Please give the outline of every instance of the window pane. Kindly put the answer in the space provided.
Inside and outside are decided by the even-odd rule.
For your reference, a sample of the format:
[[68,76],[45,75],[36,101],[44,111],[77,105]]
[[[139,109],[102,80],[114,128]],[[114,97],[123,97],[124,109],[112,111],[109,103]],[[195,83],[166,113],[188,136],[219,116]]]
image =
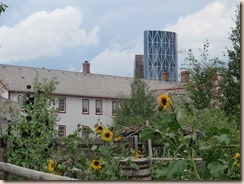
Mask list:
[[18,95],[18,102],[21,106],[21,108],[24,108],[24,102],[23,104],[24,99],[22,95]]
[[112,104],[112,115],[115,115],[116,112],[115,111],[118,105],[118,102],[117,101],[113,101]]
[[102,101],[100,100],[96,100],[96,114],[102,114]]
[[66,104],[65,98],[59,98],[59,112],[65,112],[65,108]]
[[58,128],[58,133],[59,137],[65,137],[66,135],[66,126],[64,125],[59,125]]
[[83,99],[82,102],[82,113],[89,113],[89,100],[87,99]]

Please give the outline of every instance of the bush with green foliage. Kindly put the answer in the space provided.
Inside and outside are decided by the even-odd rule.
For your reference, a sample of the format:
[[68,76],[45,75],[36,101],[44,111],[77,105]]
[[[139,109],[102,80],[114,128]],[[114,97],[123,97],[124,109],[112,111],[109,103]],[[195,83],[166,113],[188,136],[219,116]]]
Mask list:
[[[171,160],[164,164],[156,164],[152,166],[152,172],[154,180],[216,180],[214,179],[223,180],[240,180],[240,144],[232,135],[230,128],[208,125],[208,129],[206,130],[204,138],[200,139],[197,137],[196,126],[199,122],[195,115],[191,115],[191,133],[185,136],[181,123],[177,119],[177,114],[172,107],[171,111],[168,109],[161,111],[161,121],[153,121],[140,133],[139,137],[142,142],[151,139],[160,139],[165,140],[163,146],[167,147],[173,157]],[[199,166],[194,160],[197,157],[203,158],[202,159],[204,166]],[[207,120],[211,120],[210,116]]]
[[119,105],[117,109],[116,110],[116,116],[113,118],[114,122],[114,126],[121,127],[137,128],[141,128],[146,124],[146,120],[151,118],[155,115],[156,109],[156,97],[154,93],[152,92],[144,81],[138,78],[135,78],[131,84],[131,93],[130,97],[127,97],[123,95],[122,94],[119,100]]
[[52,142],[57,133],[55,129],[55,125],[57,121],[57,111],[55,105],[54,107],[55,99],[50,95],[55,89],[58,82],[54,79],[50,81],[44,80],[43,82],[35,81],[33,85],[34,89],[34,93],[28,92],[24,97],[24,111],[23,115],[15,119],[11,124],[8,129],[8,135],[9,147],[7,150],[8,162],[13,164],[35,170],[47,172],[47,165],[49,157],[52,152]]
[[[220,105],[221,109],[225,110],[226,115],[230,117],[230,120],[234,118],[240,122],[240,101],[241,101],[240,94],[240,90],[241,84],[240,86],[241,78],[240,71],[241,65],[241,61],[240,44],[241,46],[240,37],[241,28],[240,25],[240,6],[237,6],[235,22],[235,27],[233,28],[229,38],[231,40],[233,48],[227,50],[229,61],[228,67],[224,68],[220,71],[220,75],[221,77],[219,81]],[[240,127],[240,123],[236,125]]]

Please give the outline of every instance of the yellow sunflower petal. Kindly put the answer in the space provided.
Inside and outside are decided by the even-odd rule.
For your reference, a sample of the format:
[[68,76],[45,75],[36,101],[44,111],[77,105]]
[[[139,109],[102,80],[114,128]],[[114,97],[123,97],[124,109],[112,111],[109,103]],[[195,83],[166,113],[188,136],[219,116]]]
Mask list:
[[48,170],[49,172],[53,172],[54,170],[54,160],[49,160],[48,166]]
[[171,100],[169,96],[165,94],[162,94],[159,98],[158,103],[159,107],[160,107],[165,110],[170,106],[170,100]]
[[102,162],[98,160],[92,160],[90,164],[90,165],[94,170],[98,170],[102,168]]
[[105,126],[101,125],[97,126],[95,129],[96,133],[101,133],[105,130],[106,130]]
[[104,132],[103,130],[102,137],[103,140],[108,142],[112,140],[113,138],[113,132],[112,132],[109,130],[105,130]]

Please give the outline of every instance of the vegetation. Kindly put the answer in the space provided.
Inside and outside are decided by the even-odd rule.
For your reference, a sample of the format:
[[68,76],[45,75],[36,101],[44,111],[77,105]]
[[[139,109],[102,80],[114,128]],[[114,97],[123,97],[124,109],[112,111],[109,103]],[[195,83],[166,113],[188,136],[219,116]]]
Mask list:
[[[141,132],[140,137],[141,140],[156,139],[164,140],[164,145],[171,153],[173,159],[167,163],[152,165],[152,172],[154,180],[163,180],[167,179],[174,180],[213,180],[217,179],[226,180],[240,180],[240,129],[237,127],[240,126],[240,33],[240,11],[238,8],[236,19],[236,28],[233,29],[230,38],[233,44],[233,50],[228,50],[228,54],[230,62],[228,67],[226,68],[223,63],[216,58],[209,60],[207,52],[208,42],[205,43],[201,56],[201,61],[196,60],[191,50],[188,51],[188,55],[186,59],[191,75],[191,80],[186,85],[188,92],[187,100],[177,104],[182,106],[176,109],[181,113],[179,117],[172,107],[170,112],[164,109],[161,122],[155,121]],[[182,125],[187,121],[187,125],[191,127],[191,133],[187,135],[184,134]],[[214,82],[215,78],[213,70],[219,73],[220,77],[218,81],[219,86],[215,89]],[[198,140],[196,128],[197,127],[204,131],[204,138]],[[202,158],[204,165],[199,167],[194,160],[195,156]]]
[[[67,137],[61,138],[59,146],[53,144],[53,139],[56,135],[55,124],[57,117],[55,106],[55,100],[50,96],[57,84],[56,80],[38,82],[34,82],[34,93],[27,93],[24,102],[24,115],[16,118],[9,128],[8,138],[11,144],[7,152],[9,162],[14,164],[32,169],[85,180],[126,180],[127,176],[122,172],[119,161],[124,157],[130,157],[127,164],[136,170],[138,166],[132,162],[132,158],[137,159],[143,156],[141,150],[135,150],[126,142],[122,142],[123,138],[120,133],[120,127],[130,127],[141,131],[139,135],[140,141],[157,140],[164,149],[162,152],[154,153],[154,156],[161,157],[169,156],[173,159],[163,163],[151,162],[152,180],[240,180],[240,107],[240,12],[238,8],[235,21],[236,25],[230,36],[234,48],[228,50],[229,66],[225,67],[224,63],[217,58],[208,59],[208,40],[204,43],[200,61],[195,58],[191,49],[187,52],[186,65],[191,74],[191,79],[186,85],[188,92],[185,97],[174,101],[171,94],[161,94],[157,104],[155,95],[151,92],[143,81],[137,78],[131,83],[131,97],[121,96],[114,126],[119,129],[105,127],[99,121],[93,129],[85,129],[79,125],[74,133]],[[219,74],[218,87],[216,88],[215,70]],[[190,126],[190,132],[184,133],[184,125]],[[199,164],[194,158],[203,158]],[[201,130],[203,134],[199,136],[197,129]],[[82,144],[86,145],[84,150],[79,146]],[[150,124],[145,124],[148,119]]]
[[[195,126],[199,121],[192,115],[191,133],[187,135],[184,134],[183,127],[177,119],[177,115],[173,108],[163,108],[162,103],[159,102],[162,117],[161,121],[154,121],[143,130],[140,134],[140,140],[145,141],[149,139],[160,139],[164,142],[163,146],[167,148],[167,150],[171,152],[173,159],[167,163],[153,165],[152,170],[154,180],[213,180],[217,179],[228,180],[236,180],[240,179],[240,142],[236,144],[236,139],[231,134],[231,129],[226,128],[221,126],[219,127],[208,125],[209,128],[202,139],[198,138]],[[202,158],[203,164],[199,166],[194,160],[197,157]],[[166,105],[166,99],[163,103]],[[211,120],[210,116],[207,120]],[[166,98],[170,100],[170,97]]]
[[[12,122],[8,130],[8,139],[10,143],[8,150],[7,149],[8,162],[16,165],[40,171],[47,171],[47,162],[52,151],[52,141],[56,134],[55,125],[57,118],[57,113],[55,108],[52,104],[56,102],[51,96],[51,94],[54,90],[57,83],[54,79],[50,81],[44,80],[43,83],[36,81],[34,83],[34,94],[28,92],[24,97],[24,114],[21,116],[15,119],[15,122]],[[32,86],[26,86],[29,88]]]
[[4,11],[9,7],[7,5],[2,3],[1,1],[0,4],[0,16],[2,12],[6,12]]
[[191,49],[190,48],[188,52],[185,61],[186,69],[190,71],[190,81],[186,83],[186,87],[189,94],[190,101],[185,101],[185,105],[188,106],[190,105],[188,104],[192,104],[196,109],[201,110],[205,108],[215,108],[217,104],[218,100],[217,101],[218,97],[216,87],[216,83],[218,67],[222,66],[223,62],[219,61],[218,58],[210,59],[208,59],[208,50],[209,44],[207,40],[204,44],[203,51],[201,51],[201,59],[200,61],[196,59]]
[[[241,78],[240,73],[241,64],[240,55],[241,57],[240,50],[240,6],[237,6],[235,23],[235,27],[233,28],[229,38],[232,42],[233,48],[227,50],[229,61],[228,67],[227,68],[223,68],[220,72],[221,77],[219,81],[220,90],[219,88],[220,97],[221,105],[220,103],[221,108],[225,111],[226,115],[230,117],[230,119],[234,119],[233,118],[239,122],[240,118],[240,82]],[[238,127],[240,127],[240,124],[237,124]]]
[[148,87],[144,81],[138,78],[135,78],[133,82],[131,84],[131,95],[130,97],[122,96],[121,97],[119,101],[119,107],[117,108],[116,115],[114,118],[114,125],[120,127],[127,127],[136,129],[141,128],[146,124],[146,120],[151,118],[155,115],[156,109],[156,100],[155,102],[156,97],[154,93],[150,91]]
[[[80,180],[125,180],[126,176],[121,169],[119,162],[121,160],[125,157],[132,156],[133,158],[133,151],[127,142],[123,142],[123,139],[118,132],[111,130],[106,127],[102,125],[97,124],[94,128],[94,130],[90,130],[88,134],[84,134],[82,126],[78,125],[77,130],[72,134],[59,140],[61,144],[57,149],[52,156],[52,160],[54,163],[54,168],[51,168],[50,172],[53,173],[79,179]],[[128,164],[135,167],[131,161]]]

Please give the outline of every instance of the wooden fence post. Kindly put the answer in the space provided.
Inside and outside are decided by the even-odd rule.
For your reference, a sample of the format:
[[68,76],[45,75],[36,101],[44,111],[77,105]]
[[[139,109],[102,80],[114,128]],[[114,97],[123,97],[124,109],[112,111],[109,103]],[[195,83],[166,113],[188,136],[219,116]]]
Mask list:
[[[152,148],[152,143],[150,138],[148,141],[148,157],[151,158],[153,157]],[[149,124],[148,118],[146,121],[146,125],[150,125]]]
[[[4,144],[1,144],[0,151],[0,162],[8,163],[7,162],[7,157],[4,153],[7,148],[8,148],[9,144],[9,142],[7,141],[3,141],[5,142],[1,142]],[[0,171],[0,179],[3,180],[7,180],[9,179],[9,175],[8,172],[2,171]]]
[[134,143],[133,144],[133,149],[136,150],[138,149],[138,135],[134,135],[133,138],[134,142],[133,140]]

